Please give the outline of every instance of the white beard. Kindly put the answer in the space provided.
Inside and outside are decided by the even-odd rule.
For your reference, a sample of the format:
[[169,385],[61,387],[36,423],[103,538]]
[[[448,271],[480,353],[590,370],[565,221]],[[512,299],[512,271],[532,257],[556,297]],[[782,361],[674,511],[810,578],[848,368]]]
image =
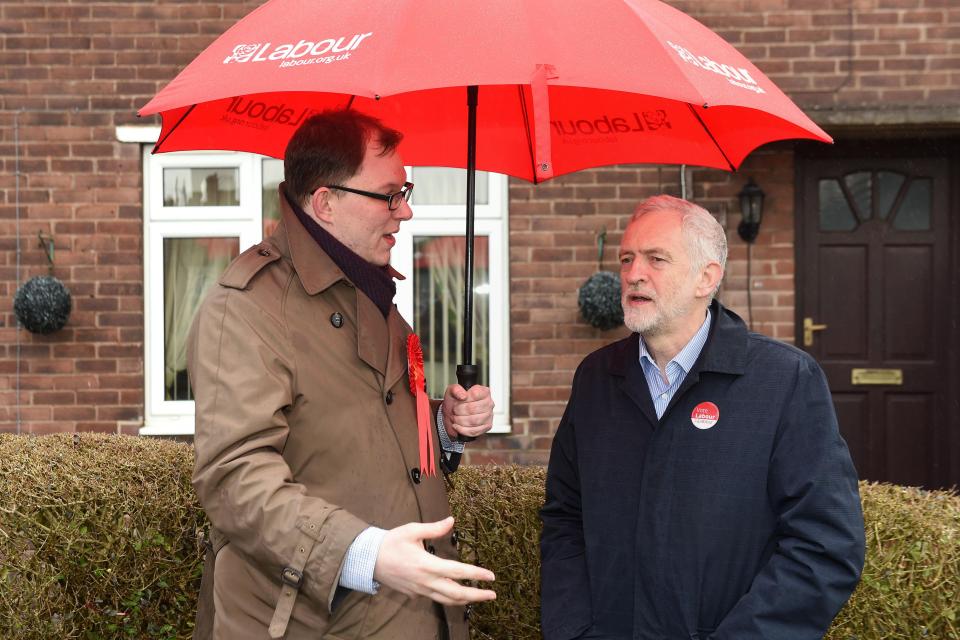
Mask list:
[[649,304],[653,307],[648,309],[637,309],[629,307],[625,302],[628,291],[624,295],[622,299],[624,314],[624,324],[629,329],[644,336],[655,336],[668,331],[673,321],[688,314],[693,303],[685,305],[679,301],[680,295],[676,295],[672,301],[653,300]]

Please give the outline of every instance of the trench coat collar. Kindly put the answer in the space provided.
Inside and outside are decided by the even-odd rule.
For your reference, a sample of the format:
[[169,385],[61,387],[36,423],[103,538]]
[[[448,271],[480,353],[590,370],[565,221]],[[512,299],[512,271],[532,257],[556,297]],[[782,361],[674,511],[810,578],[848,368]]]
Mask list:
[[[702,373],[716,373],[742,376],[745,371],[747,355],[748,331],[743,321],[738,315],[724,307],[715,298],[711,303],[710,308],[713,318],[708,338],[697,360],[674,395],[664,414],[664,418],[674,405],[692,385],[698,382]],[[614,376],[624,378],[621,388],[638,406],[653,425],[658,422],[649,389],[639,361],[639,334],[634,333],[618,343],[610,360],[609,371]]]
[[[357,337],[359,358],[379,373],[386,389],[392,387],[406,371],[407,362],[396,354],[406,354],[405,342],[408,331],[405,323],[394,305],[385,320],[374,302],[358,290],[356,295],[357,305]],[[283,192],[284,184],[278,186],[281,221],[271,239],[282,256],[289,257],[306,293],[311,296],[319,294],[341,281],[356,289],[354,285],[335,262],[317,243],[304,228],[289,205]],[[401,280],[405,278],[391,266],[387,269],[391,276]]]

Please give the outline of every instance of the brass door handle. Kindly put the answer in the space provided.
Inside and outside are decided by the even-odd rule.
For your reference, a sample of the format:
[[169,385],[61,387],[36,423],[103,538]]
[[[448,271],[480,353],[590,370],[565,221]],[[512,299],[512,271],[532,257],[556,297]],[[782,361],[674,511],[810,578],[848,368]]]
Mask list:
[[813,345],[813,333],[816,331],[821,331],[827,329],[829,325],[823,324],[814,324],[812,318],[806,316],[803,321],[804,345],[805,347],[809,347]]

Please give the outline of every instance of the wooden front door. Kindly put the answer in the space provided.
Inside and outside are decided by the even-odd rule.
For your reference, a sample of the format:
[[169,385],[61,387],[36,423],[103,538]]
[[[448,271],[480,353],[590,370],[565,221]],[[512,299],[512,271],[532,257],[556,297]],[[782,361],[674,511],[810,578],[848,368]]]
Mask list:
[[798,164],[798,266],[797,343],[819,361],[827,375],[842,430],[861,478],[928,487],[945,486],[957,482],[949,449],[960,423],[948,397],[957,392],[950,389],[954,366],[948,356],[956,334],[954,276],[951,270],[950,161],[935,157],[872,157],[800,158]]

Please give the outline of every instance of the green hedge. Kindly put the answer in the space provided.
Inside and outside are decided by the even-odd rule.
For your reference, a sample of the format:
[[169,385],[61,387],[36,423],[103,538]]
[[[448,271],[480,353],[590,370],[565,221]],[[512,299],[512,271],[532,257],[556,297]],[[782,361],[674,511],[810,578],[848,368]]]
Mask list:
[[189,481],[193,451],[187,446],[153,439],[99,435],[63,435],[44,437],[0,436],[0,638],[46,639],[59,638],[190,638],[202,559],[196,544],[196,532],[205,522]]
[[[42,639],[57,638],[190,638],[202,558],[195,535],[206,523],[189,483],[193,449],[186,445],[152,439],[97,435],[63,435],[37,438],[0,435],[0,638]],[[861,487],[866,517],[868,552],[863,581],[827,636],[828,640],[960,639],[960,498],[955,493],[926,491],[864,482]],[[496,572],[498,600],[475,607],[473,633],[474,639],[521,640],[538,638],[538,511],[543,495],[544,469],[536,467],[465,467],[452,477],[451,505],[458,521],[463,559],[481,564]]]

